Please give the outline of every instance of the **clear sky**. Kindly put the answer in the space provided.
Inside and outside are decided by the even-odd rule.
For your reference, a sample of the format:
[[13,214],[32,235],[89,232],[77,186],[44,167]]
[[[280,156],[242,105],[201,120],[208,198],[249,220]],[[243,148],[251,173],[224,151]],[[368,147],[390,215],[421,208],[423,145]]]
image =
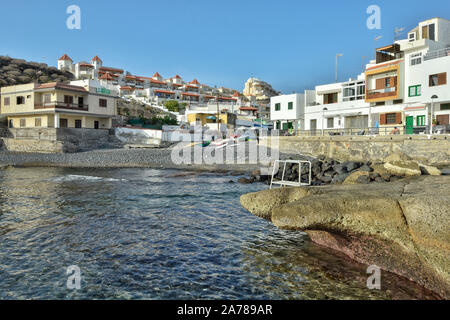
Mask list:
[[[316,85],[333,82],[335,75],[335,53],[344,54],[339,63],[340,72],[339,80],[343,81],[362,72],[363,56],[373,57],[375,47],[393,43],[395,27],[405,27],[405,33],[416,26],[419,21],[435,17],[450,18],[450,1],[446,0],[395,0],[344,0],[340,1],[320,0],[309,1],[291,0],[221,0],[128,0],[124,1],[88,0],[20,0],[8,1],[2,0],[0,7],[1,14],[0,27],[2,34],[0,42],[0,55],[47,63],[56,67],[56,60],[66,52],[74,61],[88,60],[98,54],[106,66],[118,67],[141,76],[151,76],[157,71],[164,77],[171,77],[178,73],[185,80],[196,78],[203,83],[234,88],[241,91],[246,80],[252,76],[268,81],[276,89],[286,93],[311,89]],[[81,30],[70,30],[66,28],[67,7],[74,4],[81,8]],[[368,5],[377,4],[381,9],[381,30],[369,30],[366,25]],[[380,34],[383,38],[376,44],[374,38]]]

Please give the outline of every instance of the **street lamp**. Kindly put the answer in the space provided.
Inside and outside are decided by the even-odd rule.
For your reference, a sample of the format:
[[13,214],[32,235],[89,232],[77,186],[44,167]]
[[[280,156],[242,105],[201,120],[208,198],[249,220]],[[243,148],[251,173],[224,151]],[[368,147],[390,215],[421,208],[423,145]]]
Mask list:
[[437,95],[433,95],[431,98],[432,100],[430,114],[430,135],[434,134],[433,133],[433,128],[432,130],[433,124],[433,119],[434,107],[434,103],[435,99],[438,99],[438,96]]
[[336,54],[336,74],[335,81],[337,84],[338,80],[338,58],[343,56],[343,54]]
[[323,112],[322,123],[322,136],[324,136],[324,128],[325,116],[324,118],[325,111],[329,111],[328,110],[325,106],[325,108],[323,108]]

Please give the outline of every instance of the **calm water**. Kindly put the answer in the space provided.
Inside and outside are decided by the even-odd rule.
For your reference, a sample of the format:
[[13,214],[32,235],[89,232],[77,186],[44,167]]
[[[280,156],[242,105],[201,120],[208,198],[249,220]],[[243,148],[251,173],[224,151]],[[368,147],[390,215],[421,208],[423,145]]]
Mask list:
[[[181,171],[138,169],[88,170],[45,168],[34,169],[11,168],[0,171],[0,299],[262,299],[357,299],[412,298],[420,296],[417,289],[401,279],[391,275],[383,274],[381,291],[370,291],[365,288],[365,267],[311,243],[301,232],[283,231],[245,211],[239,204],[240,194],[268,188],[260,184],[247,186],[228,182],[239,178],[212,174],[183,175]],[[67,290],[67,266],[78,265],[82,272],[81,290]]]

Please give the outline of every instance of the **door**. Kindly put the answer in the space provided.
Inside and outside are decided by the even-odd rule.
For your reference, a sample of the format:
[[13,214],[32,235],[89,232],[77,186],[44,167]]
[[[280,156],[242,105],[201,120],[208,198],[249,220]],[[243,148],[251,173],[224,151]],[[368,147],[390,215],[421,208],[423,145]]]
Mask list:
[[437,115],[436,118],[437,125],[449,125],[449,116],[448,114],[446,115]]
[[83,108],[84,104],[84,99],[83,97],[79,97],[78,100],[78,106],[79,108]]
[[9,128],[13,128],[13,121],[11,118],[9,121]]
[[95,129],[99,129],[99,121],[94,121],[94,127]]
[[75,120],[75,128],[82,128],[82,120]]
[[414,129],[414,118],[413,116],[409,116],[407,117],[406,118],[406,134],[413,134],[414,132],[413,127]]
[[317,120],[315,119],[311,120],[310,121],[310,125],[311,135],[315,135],[316,134],[317,124]]

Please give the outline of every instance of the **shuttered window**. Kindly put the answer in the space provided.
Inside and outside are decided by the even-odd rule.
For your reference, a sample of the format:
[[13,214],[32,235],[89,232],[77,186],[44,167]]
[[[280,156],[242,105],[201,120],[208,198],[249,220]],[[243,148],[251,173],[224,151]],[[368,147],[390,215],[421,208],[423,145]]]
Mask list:
[[292,110],[293,108],[293,102],[289,102],[288,105],[288,110]]
[[4,106],[9,106],[10,104],[10,98],[8,97],[9,98],[4,98]]
[[280,103],[276,103],[275,106],[275,111],[280,111],[281,107],[281,104]]
[[35,127],[41,127],[42,126],[41,119],[42,118],[35,118]]
[[99,99],[99,106],[102,107],[106,108],[107,106],[107,100],[105,99]]
[[386,82],[384,78],[379,78],[381,79],[376,79],[376,89],[378,90],[387,88],[386,87]]
[[431,75],[429,77],[429,86],[432,87],[436,86],[445,85],[447,84],[447,73],[445,72],[443,73]]
[[380,125],[399,124],[403,123],[402,122],[402,113],[389,113],[385,114],[381,114],[380,117]]

